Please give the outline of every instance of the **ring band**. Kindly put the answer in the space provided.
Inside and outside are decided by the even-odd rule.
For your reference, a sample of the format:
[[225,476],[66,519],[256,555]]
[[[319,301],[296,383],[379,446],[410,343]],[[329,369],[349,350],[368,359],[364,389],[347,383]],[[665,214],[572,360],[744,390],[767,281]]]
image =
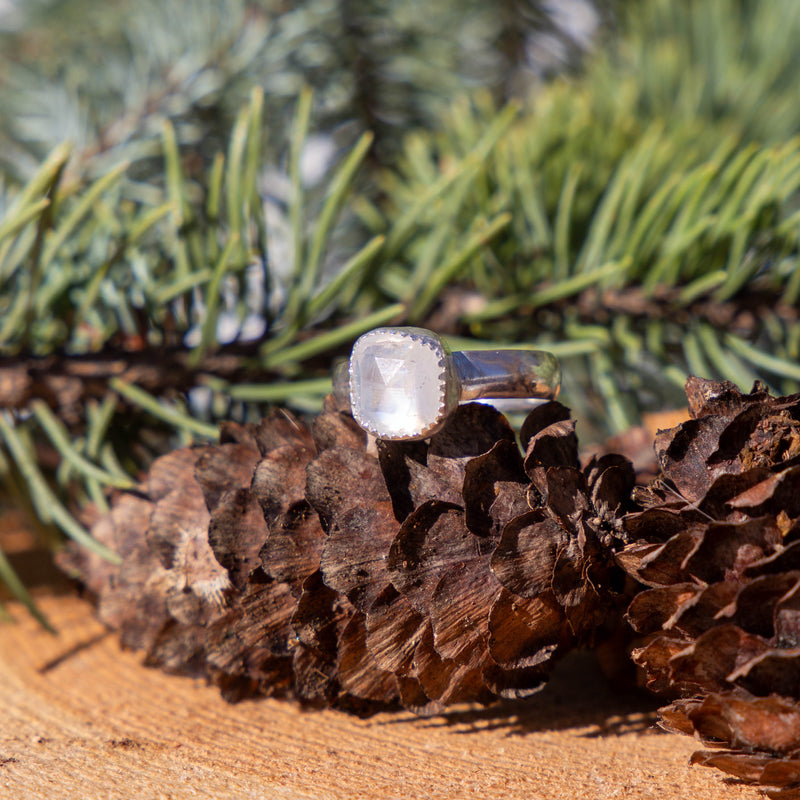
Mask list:
[[361,427],[378,438],[386,440],[417,440],[427,438],[441,428],[452,411],[462,402],[517,399],[523,405],[556,397],[560,387],[560,368],[557,358],[549,352],[532,349],[513,349],[451,352],[441,337],[421,327],[376,328],[361,336],[354,344],[349,362],[341,363],[334,372],[333,389],[335,398],[343,403],[349,402],[353,417]]

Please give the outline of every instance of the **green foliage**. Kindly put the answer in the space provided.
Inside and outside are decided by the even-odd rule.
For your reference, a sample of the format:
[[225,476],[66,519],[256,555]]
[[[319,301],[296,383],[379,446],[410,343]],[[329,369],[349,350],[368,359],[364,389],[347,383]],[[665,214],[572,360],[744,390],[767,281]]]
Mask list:
[[[226,155],[219,154],[205,180],[191,181],[186,177],[171,125],[166,123],[162,139],[165,178],[162,187],[141,194],[125,162],[93,181],[68,176],[69,147],[57,147],[25,186],[3,192],[0,225],[0,351],[10,375],[23,375],[34,358],[66,359],[111,353],[122,360],[144,350],[155,365],[177,351],[193,378],[186,387],[205,385],[214,395],[213,418],[235,416],[246,406],[256,416],[265,402],[289,400],[302,407],[309,391],[316,401],[331,388],[329,368],[316,368],[317,378],[299,384],[286,381],[305,359],[352,340],[363,331],[399,316],[403,308],[390,303],[355,318],[348,302],[382,247],[384,237],[373,237],[362,246],[349,244],[338,228],[355,175],[369,148],[371,137],[366,133],[332,173],[328,186],[306,193],[296,163],[306,134],[310,94],[302,94],[291,156],[289,241],[282,241],[279,229],[272,254],[259,186],[261,147],[262,94],[257,89],[235,122]],[[6,454],[0,468],[8,482],[21,481],[39,519],[85,545],[101,551],[54,491],[53,480],[74,509],[90,500],[105,509],[107,489],[132,487],[133,476],[176,437],[216,438],[217,427],[189,413],[183,393],[170,386],[168,374],[157,397],[136,386],[124,373],[106,378],[101,395],[86,395],[83,418],[70,420],[69,431],[42,400],[32,400],[21,413],[1,412],[0,431]],[[269,383],[233,382],[209,371],[208,356],[218,350],[217,334],[224,283],[227,312],[239,325],[252,310],[244,273],[254,268],[277,299],[261,308],[263,333],[240,346],[233,374],[269,377]],[[61,467],[49,477],[37,463],[36,450],[43,443],[60,455]],[[27,603],[8,562],[2,561],[0,577]],[[336,256],[337,275],[330,279],[328,258]],[[304,332],[311,326],[318,330],[311,338]]]
[[[291,169],[289,241],[275,240],[275,253],[269,252],[269,236],[257,183],[262,168],[260,143],[261,92],[257,90],[234,124],[226,157],[220,153],[207,176],[192,182],[186,177],[171,125],[165,125],[163,140],[165,184],[142,195],[125,162],[91,183],[64,179],[69,149],[58,147],[24,188],[7,191],[2,200],[7,209],[0,227],[0,354],[17,355],[24,351],[40,355],[61,351],[76,354],[96,351],[109,344],[124,348],[134,341],[151,348],[180,347],[191,328],[197,327],[200,335],[188,361],[196,366],[215,345],[223,282],[238,295],[231,303],[242,320],[247,310],[245,273],[250,267],[270,275],[269,290],[288,299],[265,308],[270,333],[278,330],[281,349],[289,345],[307,322],[336,312],[343,304],[342,277],[322,288],[330,248],[348,245],[337,240],[342,208],[356,172],[369,147],[371,137],[366,133],[334,172],[326,189],[307,199],[297,168]],[[354,285],[377,252],[381,239],[354,246],[346,263],[337,263],[349,285]],[[269,366],[276,349],[267,333],[260,367]],[[301,125],[291,160],[296,163],[306,127]],[[307,115],[309,94],[300,99]]]
[[637,108],[641,116],[688,120],[701,119],[730,119],[748,138],[766,142],[782,141],[800,132],[800,106],[793,100],[800,71],[800,54],[796,45],[800,24],[800,6],[791,0],[775,0],[765,3],[754,0],[704,0],[700,2],[660,0],[648,0],[642,3],[626,3],[623,10],[623,24],[627,33],[612,59],[636,77],[637,89]]
[[[652,1],[619,5],[616,28],[576,75],[540,80],[550,67],[524,63],[542,33],[577,42],[527,3],[439,0],[422,16],[412,0],[381,4],[311,0],[296,4],[218,0],[97,4],[88,0],[45,0],[25,7],[25,25],[0,39],[0,368],[25,370],[33,357],[61,367],[112,356],[131,368],[88,381],[67,411],[35,399],[0,411],[0,473],[8,491],[69,537],[94,546],[76,511],[90,502],[103,511],[110,490],[128,486],[156,455],[175,443],[215,437],[219,419],[256,419],[271,402],[314,411],[330,387],[330,365],[361,332],[381,324],[423,324],[446,332],[454,348],[495,347],[506,342],[537,342],[563,358],[565,400],[595,439],[635,423],[642,411],[681,402],[680,388],[689,372],[747,383],[759,377],[785,393],[800,387],[798,228],[800,220],[800,112],[794,98],[800,16],[792,0],[763,5],[744,0]],[[303,161],[319,130],[337,153],[323,180],[310,179]],[[32,603],[7,559],[0,558],[0,577],[20,599]],[[514,86],[527,86],[516,102],[504,102]],[[142,362],[159,378],[143,386]],[[575,63],[567,46],[560,66]]]
[[[800,62],[794,42],[800,30],[800,10],[790,1],[768,6],[737,0],[675,3],[653,0],[620,7],[620,37],[586,64],[586,73],[577,79],[558,79],[537,90],[528,108],[501,135],[482,166],[452,182],[452,166],[484,137],[496,118],[493,104],[483,95],[454,104],[437,132],[410,135],[395,169],[384,175],[384,226],[410,212],[426,192],[443,194],[416,222],[419,232],[379,280],[385,296],[410,303],[412,321],[423,320],[435,301],[451,309],[448,321],[463,337],[545,343],[565,356],[565,399],[594,434],[630,427],[643,411],[683,401],[680,389],[688,373],[731,379],[745,387],[758,377],[782,392],[796,391],[799,330],[795,310],[798,300],[798,139],[800,116],[794,97]],[[487,229],[506,215],[509,221],[476,255],[460,261],[469,230]],[[435,266],[459,263],[448,290],[429,277]]]
[[16,175],[29,177],[42,157],[65,139],[72,141],[84,168],[97,175],[124,159],[136,164],[138,177],[158,176],[159,137],[165,120],[171,120],[179,143],[209,160],[218,151],[253,85],[263,89],[271,158],[281,154],[292,107],[303,86],[311,86],[315,93],[314,126],[347,144],[367,129],[377,137],[380,157],[392,156],[405,129],[419,125],[432,126],[450,97],[481,86],[493,88],[500,97],[516,85],[524,86],[535,74],[527,65],[525,41],[538,31],[546,31],[561,48],[557,66],[576,60],[580,47],[541,10],[539,0],[435,0],[421,6],[418,0],[306,0],[290,3],[280,0],[146,0],[134,3],[87,0],[27,0],[19,4],[20,29],[0,36],[0,162]]
[[[450,324],[472,337],[504,341],[533,341],[558,349],[562,343],[583,344],[585,364],[565,361],[565,375],[583,377],[567,398],[585,420],[603,418],[612,430],[630,427],[644,408],[660,408],[669,397],[680,403],[680,390],[689,372],[730,378],[746,386],[759,377],[786,391],[795,390],[792,344],[800,334],[792,307],[798,301],[798,191],[800,187],[800,140],[764,147],[746,143],[731,123],[648,121],[638,116],[633,93],[623,81],[614,104],[602,106],[591,89],[557,81],[538,94],[534,108],[503,129],[486,160],[455,178],[447,164],[455,152],[468,162],[470,148],[478,148],[499,120],[487,106],[457,106],[440,134],[410,139],[399,171],[386,176],[386,225],[414,212],[420,198],[435,195],[439,199],[415,216],[416,234],[378,279],[387,297],[408,304],[411,322],[421,323],[448,292],[471,290],[473,296],[454,310]],[[763,296],[756,320],[735,319],[735,331],[716,327],[705,317],[710,307],[741,309]],[[734,346],[737,334],[760,344],[753,352]],[[481,243],[491,240],[486,247],[472,248],[471,230]]]

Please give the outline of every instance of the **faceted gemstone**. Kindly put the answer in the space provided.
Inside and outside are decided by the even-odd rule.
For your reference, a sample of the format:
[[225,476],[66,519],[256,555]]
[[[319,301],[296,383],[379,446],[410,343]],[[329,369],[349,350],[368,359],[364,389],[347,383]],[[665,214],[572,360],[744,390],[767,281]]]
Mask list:
[[376,329],[361,337],[354,346],[350,362],[350,395],[353,415],[360,425],[379,437],[390,439],[421,438],[439,423],[445,411],[446,389],[446,355],[443,347],[437,339],[418,332],[396,329]]

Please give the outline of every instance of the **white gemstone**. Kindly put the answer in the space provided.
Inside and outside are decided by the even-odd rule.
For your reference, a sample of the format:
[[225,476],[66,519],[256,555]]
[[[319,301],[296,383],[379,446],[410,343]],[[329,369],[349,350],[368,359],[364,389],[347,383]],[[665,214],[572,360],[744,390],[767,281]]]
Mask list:
[[350,362],[350,390],[353,415],[360,425],[380,437],[390,439],[420,437],[439,423],[445,410],[446,390],[446,365],[444,348],[435,339],[399,329],[377,329],[361,337],[354,346]]

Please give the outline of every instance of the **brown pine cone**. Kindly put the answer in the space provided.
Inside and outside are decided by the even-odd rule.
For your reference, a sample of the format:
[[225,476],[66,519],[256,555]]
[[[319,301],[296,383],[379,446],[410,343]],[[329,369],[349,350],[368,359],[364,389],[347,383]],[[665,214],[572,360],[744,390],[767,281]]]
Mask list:
[[745,396],[731,384],[691,378],[687,384],[691,420],[658,435],[655,444],[663,475],[636,495],[645,510],[628,515],[622,524],[631,542],[617,558],[629,574],[649,588],[634,597],[626,615],[634,629],[644,637],[633,652],[634,661],[644,669],[650,689],[680,697],[661,711],[662,723],[668,730],[698,734],[702,741],[726,751],[696,754],[695,761],[720,768],[746,780],[782,788],[771,796],[800,797],[800,634],[800,395],[774,399],[759,383]]
[[613,557],[626,541],[622,521],[634,482],[633,466],[621,456],[605,455],[580,468],[574,425],[566,408],[555,402],[537,407],[521,429],[524,456],[506,419],[488,405],[461,405],[441,431],[426,442],[380,442],[370,445],[364,432],[330,401],[310,430],[286,412],[275,412],[256,427],[224,426],[219,445],[181,449],[158,460],[138,492],[121,495],[94,528],[95,536],[122,556],[120,568],[71,549],[65,562],[96,597],[101,618],[120,633],[124,645],[146,651],[146,662],[173,671],[208,676],[230,700],[250,694],[287,695],[309,704],[331,704],[361,712],[397,704],[430,714],[452,703],[527,696],[542,687],[556,658],[575,645],[599,643],[618,631],[630,595],[624,592],[625,576]]

